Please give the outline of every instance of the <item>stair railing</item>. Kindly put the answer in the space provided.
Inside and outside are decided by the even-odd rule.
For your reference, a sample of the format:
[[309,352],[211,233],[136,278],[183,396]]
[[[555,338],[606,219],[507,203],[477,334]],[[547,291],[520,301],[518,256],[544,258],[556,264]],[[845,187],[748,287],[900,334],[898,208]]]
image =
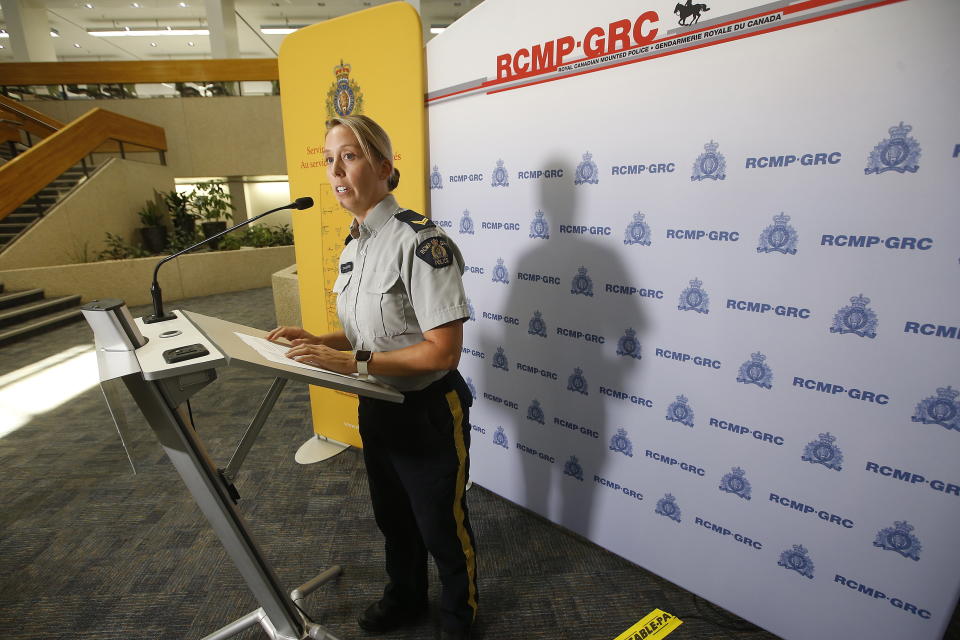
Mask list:
[[[101,109],[93,109],[71,123],[64,125],[16,102],[0,97],[0,111],[7,115],[14,113],[25,129],[38,133],[42,130],[48,135],[0,167],[0,221],[77,163],[86,164],[86,158],[93,153],[117,153],[124,159],[131,152],[157,152],[162,164],[166,164],[165,153],[167,148],[164,128]],[[58,129],[51,131],[56,125],[61,125]]]

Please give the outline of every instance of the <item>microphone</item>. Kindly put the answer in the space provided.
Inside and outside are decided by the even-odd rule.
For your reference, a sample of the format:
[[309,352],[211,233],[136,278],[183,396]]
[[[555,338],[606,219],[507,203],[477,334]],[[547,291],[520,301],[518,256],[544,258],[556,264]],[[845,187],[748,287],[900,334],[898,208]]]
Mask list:
[[154,314],[143,319],[144,323],[150,324],[175,319],[175,315],[171,313],[164,313],[161,289],[158,283],[158,273],[161,266],[165,263],[229,233],[240,227],[247,225],[265,216],[275,212],[288,209],[303,210],[311,208],[314,204],[312,197],[300,197],[291,203],[268,211],[243,221],[238,224],[201,241],[176,253],[166,257],[159,262],[155,268],[151,288],[151,293],[154,309]]

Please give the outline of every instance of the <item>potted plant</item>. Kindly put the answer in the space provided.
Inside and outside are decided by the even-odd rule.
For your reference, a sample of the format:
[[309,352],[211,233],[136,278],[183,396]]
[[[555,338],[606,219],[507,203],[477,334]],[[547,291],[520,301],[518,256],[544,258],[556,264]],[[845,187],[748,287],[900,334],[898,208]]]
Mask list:
[[172,221],[174,225],[174,231],[184,234],[193,234],[197,216],[190,208],[191,195],[187,193],[178,192],[174,190],[163,194],[163,199],[168,209]]
[[[222,183],[210,181],[198,184],[191,194],[191,206],[199,218],[203,220],[201,226],[206,239],[223,231],[227,228],[227,221],[232,219],[231,209],[235,209],[230,202],[230,195],[224,188]],[[217,249],[218,240],[210,243],[212,249]]]
[[149,253],[162,253],[166,245],[167,236],[165,228],[162,221],[160,208],[156,200],[147,200],[142,208],[137,212],[143,226],[139,230],[144,246]]

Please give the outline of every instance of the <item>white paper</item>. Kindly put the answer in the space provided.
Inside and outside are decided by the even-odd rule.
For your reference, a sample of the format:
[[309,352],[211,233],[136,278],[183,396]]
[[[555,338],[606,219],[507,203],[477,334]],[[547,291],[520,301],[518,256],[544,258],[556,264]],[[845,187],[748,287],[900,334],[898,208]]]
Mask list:
[[343,374],[312,365],[299,362],[285,356],[290,347],[269,341],[265,339],[238,332],[234,332],[239,338],[265,358],[273,362],[302,368],[314,371],[320,371],[330,374],[356,380],[357,376],[351,375]]

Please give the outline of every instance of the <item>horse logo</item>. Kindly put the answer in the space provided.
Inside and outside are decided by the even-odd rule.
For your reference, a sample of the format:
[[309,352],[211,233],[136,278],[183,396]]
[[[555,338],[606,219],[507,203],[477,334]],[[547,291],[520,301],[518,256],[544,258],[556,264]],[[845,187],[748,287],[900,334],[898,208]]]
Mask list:
[[[678,3],[675,8],[674,13],[679,16],[679,25],[686,26],[690,26],[696,24],[699,20],[702,13],[710,10],[708,6],[704,4],[693,4],[691,0],[686,0],[685,4]],[[689,18],[693,19],[689,22],[685,22]]]

